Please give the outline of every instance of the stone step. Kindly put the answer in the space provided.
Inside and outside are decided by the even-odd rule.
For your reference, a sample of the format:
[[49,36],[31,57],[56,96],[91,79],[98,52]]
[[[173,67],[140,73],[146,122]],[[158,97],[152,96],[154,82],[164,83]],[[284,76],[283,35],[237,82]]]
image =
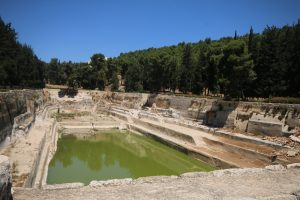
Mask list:
[[239,167],[260,167],[265,166],[269,163],[258,159],[250,159],[246,157],[236,153],[224,150],[220,150],[220,148],[216,146],[211,145],[204,146],[194,145],[164,134],[160,132],[156,131],[150,130],[142,126],[136,124],[130,124],[130,127],[134,130],[144,134],[167,145],[177,149],[194,157],[202,160],[206,162],[222,168]]

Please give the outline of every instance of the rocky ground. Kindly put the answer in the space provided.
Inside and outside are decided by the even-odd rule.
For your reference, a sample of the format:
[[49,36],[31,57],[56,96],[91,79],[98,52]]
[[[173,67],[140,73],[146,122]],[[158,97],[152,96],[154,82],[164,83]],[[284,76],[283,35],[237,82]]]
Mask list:
[[[266,140],[268,141],[277,143],[282,145],[285,146],[292,148],[298,151],[300,151],[300,143],[299,141],[295,141],[290,138],[292,137],[282,137],[270,136],[255,134],[247,132],[237,131],[235,130],[234,132],[250,136],[261,139]],[[300,130],[298,129],[296,129],[296,133],[294,135],[295,137],[300,138]]]
[[296,200],[300,198],[300,168],[294,168],[286,169],[281,166],[273,166],[266,169],[253,168],[243,169],[237,169],[221,170],[207,173],[203,172],[197,173],[186,173],[179,177],[175,176],[163,177],[153,177],[141,178],[134,180],[126,180],[122,182],[118,181],[100,182],[95,182],[87,186],[81,186],[73,188],[47,189],[35,189],[15,188],[14,199],[41,199],[45,200],[50,199],[116,199],[203,199],[239,199],[249,200],[253,199],[286,200]]

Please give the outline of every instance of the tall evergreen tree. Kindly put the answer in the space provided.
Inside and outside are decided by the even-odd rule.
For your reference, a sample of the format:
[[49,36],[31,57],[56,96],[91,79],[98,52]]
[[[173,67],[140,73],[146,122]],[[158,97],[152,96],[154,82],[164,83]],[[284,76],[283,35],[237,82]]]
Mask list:
[[127,92],[131,92],[135,91],[139,92],[143,91],[142,76],[141,78],[142,73],[141,72],[141,68],[137,62],[133,60],[127,71],[125,75],[125,87]]
[[183,92],[186,93],[191,91],[192,87],[192,83],[194,76],[194,67],[192,61],[192,53],[191,46],[190,44],[186,44],[184,50],[183,49],[182,62],[182,71],[180,81],[180,85],[179,89]]
[[237,31],[235,29],[234,40],[236,40],[238,36],[237,35]]
[[95,76],[95,80],[96,88],[101,89],[99,90],[104,90],[105,88],[106,82],[107,84],[107,79],[106,75],[107,71],[108,71],[106,62],[105,58],[106,57],[102,54],[97,53],[99,54],[95,54],[91,57],[91,61],[90,64],[93,68]]
[[253,39],[254,41],[254,34],[252,26],[251,27],[249,32],[248,41],[248,52],[252,53],[254,47],[253,43],[254,43]]
[[44,70],[40,68],[45,64],[37,58],[32,49],[29,45],[24,45],[20,44],[17,40],[17,34],[10,23],[5,23],[0,17],[0,79],[1,77],[0,84],[1,85],[13,87],[17,86],[20,87],[43,87]]

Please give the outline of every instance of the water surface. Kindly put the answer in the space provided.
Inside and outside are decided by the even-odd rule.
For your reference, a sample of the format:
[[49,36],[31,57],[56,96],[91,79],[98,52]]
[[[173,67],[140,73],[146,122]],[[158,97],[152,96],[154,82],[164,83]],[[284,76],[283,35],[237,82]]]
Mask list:
[[75,182],[81,182],[88,185],[91,180],[102,180],[126,178],[135,178],[147,176],[162,175],[179,175],[185,172],[196,171],[210,171],[215,168],[203,162],[194,159],[184,154],[165,145],[144,136],[137,135],[129,132],[122,132],[115,130],[101,131],[95,135],[82,138],[77,138],[72,135],[64,136],[58,140],[58,147],[54,156],[49,165],[47,180],[47,184],[53,184]]

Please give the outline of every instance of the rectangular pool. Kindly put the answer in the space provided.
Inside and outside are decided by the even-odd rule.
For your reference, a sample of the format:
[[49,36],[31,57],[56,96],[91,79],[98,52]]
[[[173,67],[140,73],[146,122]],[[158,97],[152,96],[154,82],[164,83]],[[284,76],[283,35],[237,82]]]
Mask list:
[[92,180],[102,180],[128,178],[134,178],[159,175],[179,175],[186,172],[197,171],[209,171],[214,170],[213,166],[190,157],[185,154],[142,135],[138,135],[128,131],[108,130],[106,131],[98,131],[95,135],[85,136],[66,135],[59,139],[56,153],[50,163],[48,169],[47,184],[54,184],[76,182],[81,182],[88,185]]

